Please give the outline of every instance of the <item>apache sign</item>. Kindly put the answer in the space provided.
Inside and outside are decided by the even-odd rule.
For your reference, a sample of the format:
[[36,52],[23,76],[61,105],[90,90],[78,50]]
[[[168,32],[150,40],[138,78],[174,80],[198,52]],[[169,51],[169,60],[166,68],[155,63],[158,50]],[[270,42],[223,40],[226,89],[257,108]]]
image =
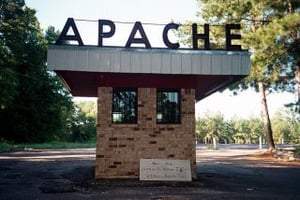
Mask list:
[[[79,46],[84,46],[82,39],[73,18],[68,18],[66,23],[56,43],[57,45],[61,45],[65,41],[77,41]],[[140,21],[135,22],[127,41],[125,47],[130,48],[132,44],[141,44],[145,46],[145,48],[151,48],[151,45],[145,32],[143,26]],[[110,20],[98,19],[98,46],[103,48],[103,39],[113,37],[116,31],[116,26],[114,22]],[[194,50],[198,50],[198,40],[203,40],[205,50],[210,50],[209,24],[204,24],[204,33],[198,33],[197,28],[197,24],[192,24],[192,45]],[[236,40],[241,39],[241,35],[231,33],[231,30],[238,30],[241,28],[240,24],[225,24],[226,50],[232,50],[241,51],[241,45],[233,45],[231,40]],[[177,49],[181,46],[178,42],[174,43],[169,40],[168,36],[168,32],[173,29],[173,30],[177,30],[180,25],[175,23],[170,23],[166,25],[165,24],[162,34],[163,41],[166,47],[170,49]],[[68,35],[68,32],[71,27],[74,34],[72,35]],[[109,31],[105,32],[104,28],[105,26],[109,27]],[[141,37],[136,37],[138,31]]]

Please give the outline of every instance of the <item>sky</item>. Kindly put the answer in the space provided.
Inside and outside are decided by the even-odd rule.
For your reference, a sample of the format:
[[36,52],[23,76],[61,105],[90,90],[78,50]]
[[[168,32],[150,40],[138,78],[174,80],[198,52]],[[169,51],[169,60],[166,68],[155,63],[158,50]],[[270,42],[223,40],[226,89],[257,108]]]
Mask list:
[[[166,24],[172,21],[180,23],[189,20],[196,19],[196,11],[197,9],[196,0],[130,0],[64,0],[27,0],[25,1],[28,6],[37,10],[37,16],[41,24],[42,28],[46,29],[50,24],[61,31],[68,17],[74,18],[75,20],[84,44],[95,45],[97,44],[97,24],[96,20],[101,19],[108,19],[117,22],[131,22],[140,21],[144,24],[147,23]],[[116,24],[116,32],[112,39],[106,39],[106,45],[125,46],[126,42],[131,30],[132,25],[124,24]],[[163,42],[161,37],[163,26],[155,25],[143,25],[144,28],[152,47],[162,47]],[[76,19],[80,19],[95,20],[95,22],[84,22],[76,21]]]
[[[191,21],[201,21],[195,16],[198,9],[196,0],[103,0],[25,0],[27,6],[33,8],[37,11],[36,15],[39,21],[41,26],[44,31],[49,25],[53,26],[61,31],[68,17],[76,19],[96,20],[93,22],[85,22],[75,21],[83,40],[84,44],[96,44],[97,36],[97,19],[108,19],[117,22],[131,22],[140,21],[143,23],[166,24],[172,21],[179,23],[183,23],[188,20]],[[260,106],[259,97],[256,92],[251,90],[243,92],[236,96],[233,96],[232,92],[226,91],[222,93],[215,93],[197,103],[196,106],[196,117],[202,116],[208,112],[220,112],[228,119],[235,116],[244,117],[255,117],[260,116]],[[280,93],[268,95],[267,99],[271,116],[279,109],[296,98],[294,94]],[[116,23],[116,34],[110,39],[106,39],[104,45],[108,45],[125,46],[126,41],[130,33],[132,25]],[[161,38],[161,31],[163,26],[157,25],[146,25],[144,28],[150,42],[153,47],[161,47],[162,43]]]

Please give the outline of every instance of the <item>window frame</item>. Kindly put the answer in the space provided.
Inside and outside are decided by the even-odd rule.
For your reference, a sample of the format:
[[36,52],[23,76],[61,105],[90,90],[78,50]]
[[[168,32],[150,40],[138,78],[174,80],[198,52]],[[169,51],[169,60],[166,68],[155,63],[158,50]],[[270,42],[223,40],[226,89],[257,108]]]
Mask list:
[[[112,106],[111,119],[111,123],[114,124],[137,124],[138,120],[138,90],[135,88],[113,88],[112,91]],[[113,110],[115,109],[114,104],[115,106],[114,102],[115,92],[135,92],[135,97],[134,114],[134,120],[132,121],[123,121],[117,122],[119,121],[114,121],[114,114],[116,114],[117,113]]]
[[[157,89],[156,96],[156,123],[159,124],[181,124],[181,93],[180,89]],[[178,108],[178,120],[172,121],[159,121],[158,117],[159,111],[159,97],[158,93],[177,93],[178,97],[177,96],[178,104],[176,107],[177,110]],[[176,120],[176,115],[175,118]]]

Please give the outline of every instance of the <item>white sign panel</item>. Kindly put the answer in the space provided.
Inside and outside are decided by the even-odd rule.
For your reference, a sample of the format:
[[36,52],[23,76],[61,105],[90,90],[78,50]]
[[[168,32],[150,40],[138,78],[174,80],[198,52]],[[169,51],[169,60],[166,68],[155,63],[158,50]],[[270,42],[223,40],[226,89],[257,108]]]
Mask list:
[[191,174],[190,161],[188,160],[178,160],[158,159],[140,159],[140,180],[149,181],[191,181]]

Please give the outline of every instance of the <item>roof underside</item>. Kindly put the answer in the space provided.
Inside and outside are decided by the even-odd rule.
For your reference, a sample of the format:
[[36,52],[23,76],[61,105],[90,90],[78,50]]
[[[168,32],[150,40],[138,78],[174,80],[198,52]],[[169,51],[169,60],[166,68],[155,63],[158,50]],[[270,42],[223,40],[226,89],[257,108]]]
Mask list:
[[49,46],[47,62],[48,68],[55,71],[64,81],[71,91],[72,95],[76,96],[97,97],[97,88],[101,86],[104,87],[143,87],[166,88],[170,89],[179,88],[194,88],[196,91],[196,100],[199,100],[224,87],[243,78],[249,74],[250,70],[250,53],[243,51],[205,51],[183,50],[153,49],[106,48],[92,47],[68,46]]

